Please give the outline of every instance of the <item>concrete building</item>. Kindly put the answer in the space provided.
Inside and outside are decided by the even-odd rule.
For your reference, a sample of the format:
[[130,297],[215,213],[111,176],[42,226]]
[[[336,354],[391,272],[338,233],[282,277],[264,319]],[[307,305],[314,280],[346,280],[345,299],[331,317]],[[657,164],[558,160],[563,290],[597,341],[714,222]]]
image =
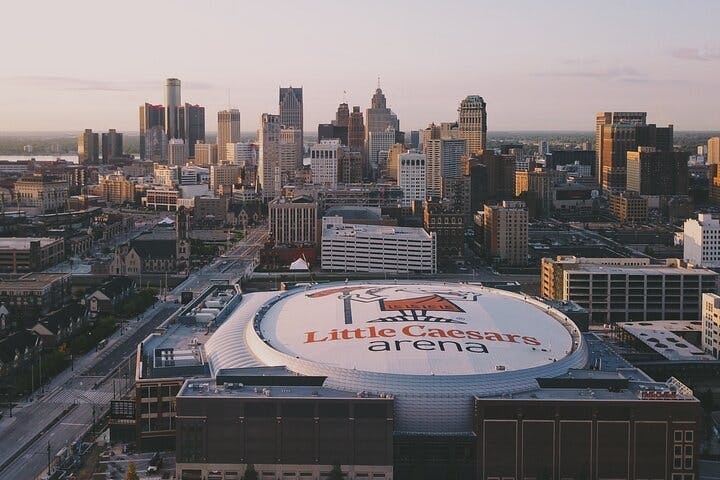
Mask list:
[[391,146],[395,144],[396,132],[391,126],[382,131],[372,131],[368,132],[367,153],[369,166],[374,178],[377,178],[380,172],[386,165],[381,165],[380,159],[381,155],[381,152],[385,152],[385,157]]
[[689,263],[707,268],[720,268],[720,219],[715,215],[708,213],[700,213],[697,219],[692,218],[685,221],[683,229],[683,260]]
[[135,199],[134,200],[135,187],[133,182],[127,179],[121,173],[114,173],[116,174],[104,175],[99,180],[99,184],[101,188],[103,196],[108,204],[113,205],[118,205],[126,203],[133,203]]
[[486,149],[487,121],[486,103],[482,97],[477,95],[468,95],[460,104],[458,111],[458,128],[459,138],[464,139],[467,145],[467,153],[472,154],[480,154]]
[[[548,216],[552,213],[553,209],[554,190],[557,183],[564,181],[565,177],[564,173],[555,170],[551,170],[544,168],[536,168],[528,172],[527,179],[528,202],[531,204],[532,217],[540,216],[541,217]],[[515,180],[522,180],[522,175],[519,179],[517,174]],[[518,191],[516,186],[516,192]]]
[[86,129],[78,135],[77,140],[78,161],[81,165],[86,164],[98,164],[100,155],[100,142],[98,133],[93,133],[92,129]]
[[407,149],[405,145],[401,143],[394,143],[389,149],[387,153],[387,161],[386,168],[381,172],[381,176],[393,180],[398,181],[398,176],[399,159],[400,155],[406,153]]
[[178,207],[178,200],[180,193],[176,188],[168,186],[162,187],[158,186],[146,190],[145,195],[142,199],[142,206],[155,210],[173,211],[177,211]]
[[147,144],[146,137],[149,130],[154,127],[159,127],[164,134],[165,108],[163,105],[155,105],[147,103],[139,107],[139,150],[141,159],[146,159]]
[[279,121],[280,125],[286,128],[293,128],[299,131],[299,144],[302,151],[304,140],[303,130],[304,126],[303,113],[303,87],[295,88],[291,86],[287,88],[281,87],[279,90]]
[[218,123],[217,144],[219,155],[219,160],[223,161],[227,160],[227,144],[240,142],[241,138],[241,118],[239,109],[230,109],[218,112],[217,119]]
[[628,191],[617,194],[613,194],[609,195],[610,214],[622,223],[635,222],[640,222],[646,219],[648,214],[648,199],[640,196],[637,192]]
[[228,163],[238,165],[242,167],[253,166],[257,165],[257,151],[256,144],[249,142],[238,142],[234,143],[230,143],[226,144],[226,160]]
[[688,194],[688,165],[689,153],[685,152],[665,151],[659,151],[653,147],[638,147],[636,151],[627,151],[627,190],[636,192],[643,196],[671,196]]
[[711,355],[716,359],[720,359],[720,296],[714,293],[703,293],[702,298],[702,348],[704,352]]
[[278,154],[279,160],[279,174],[280,186],[283,186],[294,181],[296,170],[302,167],[304,147],[303,146],[303,130],[298,128],[281,126],[279,136]]
[[182,166],[187,164],[188,160],[188,156],[186,146],[184,140],[180,139],[171,139],[168,143],[168,165],[173,166]]
[[217,144],[199,143],[195,145],[195,154],[193,163],[196,165],[206,167],[211,165],[215,165],[219,163],[219,148]]
[[379,85],[371,99],[371,107],[366,110],[365,121],[365,145],[369,144],[371,132],[380,133],[385,132],[390,128],[397,132],[400,130],[398,118],[387,105],[386,98]]
[[68,191],[68,182],[37,174],[30,176],[24,177],[17,181],[14,186],[14,194],[15,198],[21,207],[32,207],[38,214],[42,214],[52,211],[63,210],[67,207]]
[[258,132],[258,138],[259,150],[258,161],[257,180],[262,189],[262,195],[264,199],[271,199],[278,195],[283,184],[280,180],[279,150],[280,132],[280,119],[278,115],[264,113],[261,117],[261,123]]
[[102,162],[106,164],[113,160],[121,159],[123,156],[123,134],[118,132],[114,129],[110,129],[107,133],[103,133],[101,137],[102,139]]
[[528,258],[528,227],[529,223],[527,207],[524,202],[516,201],[504,201],[498,205],[484,205],[483,220],[484,246],[486,254],[494,262],[511,266],[523,266],[527,264]]
[[229,165],[214,165],[210,166],[210,188],[212,191],[216,191],[222,187],[225,190],[230,191],[234,185],[241,183],[242,169],[239,165]]
[[64,242],[62,238],[33,237],[6,237],[0,239],[0,271],[12,273],[42,271],[64,260],[65,255]]
[[437,241],[434,233],[429,233],[421,228],[374,225],[345,224],[340,216],[322,218],[321,257],[322,269],[327,271],[358,272],[426,273],[431,274],[437,272]]
[[716,136],[708,139],[707,150],[707,159],[706,164],[711,165],[720,165],[720,136]]
[[318,205],[311,197],[299,196],[293,198],[279,197],[271,201],[268,205],[268,222],[270,233],[276,245],[290,246],[305,245],[316,245],[317,239]]
[[342,155],[342,146],[340,140],[334,139],[332,140],[322,140],[318,143],[312,145],[309,152],[311,164],[312,180],[313,184],[333,188],[337,187],[338,179],[339,159]]
[[426,158],[424,154],[411,152],[399,154],[397,169],[396,174],[398,185],[403,190],[403,196],[402,205],[406,207],[411,206],[414,201],[423,201],[427,199],[426,176]]
[[701,297],[704,293],[717,291],[717,273],[710,270],[692,267],[677,259],[667,259],[664,264],[651,264],[649,259],[604,259],[561,256],[555,259],[542,258],[541,291],[544,297],[559,300],[570,300],[588,310],[592,323],[605,323],[629,321],[678,320],[701,320]]
[[[606,166],[608,157],[604,154],[604,128],[614,124],[639,125],[646,125],[647,112],[600,112],[596,114],[595,147],[597,164],[596,169],[598,182],[601,187],[607,183],[604,171]],[[612,151],[612,144],[609,145]],[[624,159],[624,151],[622,154]]]
[[362,183],[363,179],[363,162],[362,153],[359,151],[343,151],[338,163],[338,182],[345,184],[355,184]]
[[178,185],[179,183],[178,167],[171,166],[159,164],[153,164],[153,175],[154,183],[158,185],[171,186]]
[[464,240],[465,236],[464,217],[464,213],[449,211],[441,203],[434,201],[426,201],[424,205],[423,214],[423,226],[427,232],[434,233],[437,237],[437,257],[439,262],[445,262],[455,258],[462,258],[464,254]]
[[35,316],[32,321],[37,321],[39,317],[59,308],[69,303],[71,299],[70,290],[70,274],[64,273],[55,274],[41,273],[29,273],[16,279],[8,279],[0,281],[0,303],[4,304],[11,310],[23,310],[22,316],[27,316],[30,310]]
[[359,106],[353,106],[353,110],[349,117],[348,130],[348,146],[352,152],[362,152],[364,144],[365,127],[363,114]]

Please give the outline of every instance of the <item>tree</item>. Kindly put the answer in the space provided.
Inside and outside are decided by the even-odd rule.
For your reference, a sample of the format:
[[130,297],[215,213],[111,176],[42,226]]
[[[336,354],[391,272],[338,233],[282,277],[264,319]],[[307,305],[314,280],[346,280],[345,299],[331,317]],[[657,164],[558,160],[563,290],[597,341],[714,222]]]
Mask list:
[[257,472],[255,469],[253,464],[247,464],[245,472],[242,478],[244,480],[258,480],[259,477]]
[[345,476],[342,471],[339,465],[335,464],[332,468],[327,478],[329,480],[344,480]]
[[136,466],[134,462],[130,462],[128,466],[128,469],[125,476],[125,480],[139,480],[139,477],[136,470]]

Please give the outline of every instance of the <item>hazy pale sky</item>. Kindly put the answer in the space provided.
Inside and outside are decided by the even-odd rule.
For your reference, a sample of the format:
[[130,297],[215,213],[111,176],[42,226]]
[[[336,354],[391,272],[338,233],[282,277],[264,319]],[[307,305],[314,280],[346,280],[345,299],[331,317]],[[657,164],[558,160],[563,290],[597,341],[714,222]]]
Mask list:
[[596,110],[647,110],[649,121],[660,124],[674,123],[676,130],[720,129],[720,28],[720,1],[607,0],[601,1],[381,1],[124,0],[112,3],[93,1],[3,0],[0,34],[0,131],[72,131],[87,128],[138,131],[138,104],[163,102],[163,79],[174,76],[182,80],[182,100],[206,106],[206,130],[216,130],[216,112],[229,104],[241,110],[243,132],[256,129],[261,112],[277,113],[278,86],[304,86],[305,129],[331,120],[341,100],[367,109],[379,75],[390,107],[396,112],[405,131],[455,119],[458,102],[468,94],[480,94],[488,102],[488,130],[592,130]]

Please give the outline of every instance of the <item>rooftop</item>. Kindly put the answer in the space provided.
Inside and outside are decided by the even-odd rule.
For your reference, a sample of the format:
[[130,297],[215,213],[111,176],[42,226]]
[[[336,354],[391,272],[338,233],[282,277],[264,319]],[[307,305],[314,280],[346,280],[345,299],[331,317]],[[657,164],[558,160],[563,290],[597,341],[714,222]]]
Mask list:
[[0,290],[11,288],[17,290],[40,290],[47,287],[54,282],[65,279],[69,280],[70,274],[64,273],[30,273],[16,279],[0,279]]
[[623,322],[615,324],[620,328],[668,360],[712,360],[713,358],[678,335],[676,332],[702,332],[702,325],[701,321],[655,321],[649,322],[644,321],[640,322]]
[[432,236],[422,228],[416,227],[387,226],[379,225],[350,224],[342,223],[329,223],[324,225],[322,233],[323,239],[330,239],[334,237],[372,237],[384,236],[403,237],[414,240],[428,240]]
[[17,250],[29,250],[31,242],[39,241],[41,248],[62,240],[58,238],[40,237],[4,237],[0,239],[0,249]]
[[317,386],[248,386],[230,383],[218,384],[211,378],[191,379],[186,381],[178,393],[178,397],[209,397],[258,399],[272,397],[288,399],[293,398],[306,398],[310,397],[336,399],[352,399],[356,398],[388,400],[392,399],[392,395],[374,395],[367,392],[349,392]]

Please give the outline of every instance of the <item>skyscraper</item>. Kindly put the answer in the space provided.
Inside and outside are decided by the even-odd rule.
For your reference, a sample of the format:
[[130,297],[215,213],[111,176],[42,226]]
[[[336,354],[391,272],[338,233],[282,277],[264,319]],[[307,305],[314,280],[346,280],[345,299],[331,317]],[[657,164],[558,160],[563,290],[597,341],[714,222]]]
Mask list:
[[139,107],[139,131],[140,153],[141,159],[146,159],[146,140],[147,132],[152,128],[158,126],[164,130],[165,114],[165,107],[162,105],[155,105],[147,103]]
[[333,121],[334,125],[342,127],[348,127],[349,123],[349,118],[350,114],[348,104],[344,102],[340,103],[338,109],[336,113],[336,118],[334,122]]
[[291,86],[287,88],[280,87],[279,92],[279,119],[280,125],[287,127],[292,127],[300,130],[301,146],[304,140],[303,135],[303,91],[302,87],[298,88],[294,88]]
[[395,130],[389,125],[384,131],[378,132],[369,132],[369,136],[367,146],[367,152],[371,176],[373,178],[378,178],[380,170],[387,165],[381,165],[380,158],[380,152],[385,152],[385,164],[387,157],[387,153],[392,145],[395,143]]
[[78,155],[78,160],[80,164],[95,164],[99,163],[100,146],[99,143],[99,135],[90,129],[86,129],[78,135],[77,143]]
[[483,98],[477,95],[468,95],[460,104],[458,111],[458,120],[459,138],[467,140],[467,151],[471,154],[478,154],[485,150],[486,146],[487,124],[487,119],[486,104]]
[[595,145],[597,164],[596,168],[598,183],[603,189],[606,182],[604,170],[605,164],[604,158],[606,157],[603,153],[604,148],[603,141],[603,130],[605,126],[609,126],[615,124],[646,125],[647,112],[600,112],[596,114],[596,138]]
[[283,187],[286,183],[294,181],[296,170],[302,166],[302,154],[303,150],[302,141],[302,132],[299,128],[282,126],[281,125],[279,137],[279,149],[278,153],[279,163],[279,177],[281,184],[275,187]]
[[102,133],[102,159],[103,163],[107,163],[111,160],[121,158],[123,154],[123,133],[117,133],[115,129],[111,129],[106,133]]
[[385,132],[389,127],[399,132],[399,122],[397,117],[387,106],[386,98],[379,85],[371,99],[371,107],[366,110],[365,122],[365,139],[366,145],[369,140],[371,132]]
[[627,151],[627,190],[636,192],[641,195],[660,196],[688,195],[688,152],[660,151],[652,147],[640,147],[635,151]]
[[708,140],[707,149],[707,159],[706,163],[711,164],[720,165],[720,137],[716,136],[717,137],[712,137]]
[[258,132],[259,155],[258,156],[257,183],[261,185],[263,198],[268,199],[273,199],[280,190],[279,148],[280,128],[280,119],[279,115],[264,113],[261,117],[261,123]]
[[187,154],[189,158],[194,158],[195,145],[198,141],[205,142],[205,110],[202,106],[186,103],[180,108],[178,117],[180,126],[180,136],[177,138],[182,138],[185,142]]
[[361,152],[363,148],[365,131],[363,114],[361,111],[359,106],[354,106],[348,122],[348,146],[352,152]]
[[165,84],[165,129],[168,139],[181,138],[180,132],[179,115],[179,111],[181,104],[181,83],[179,79],[175,78],[167,78]]
[[227,159],[227,144],[240,142],[241,136],[240,111],[237,109],[231,109],[218,112],[218,126],[217,141],[219,156],[219,160],[223,161]]
[[147,129],[144,136],[145,142],[144,141],[143,159],[150,160],[161,164],[167,162],[168,142],[167,136],[162,125],[155,125]]
[[175,166],[182,166],[187,164],[187,150],[183,140],[181,139],[171,139],[168,144],[168,165]]

